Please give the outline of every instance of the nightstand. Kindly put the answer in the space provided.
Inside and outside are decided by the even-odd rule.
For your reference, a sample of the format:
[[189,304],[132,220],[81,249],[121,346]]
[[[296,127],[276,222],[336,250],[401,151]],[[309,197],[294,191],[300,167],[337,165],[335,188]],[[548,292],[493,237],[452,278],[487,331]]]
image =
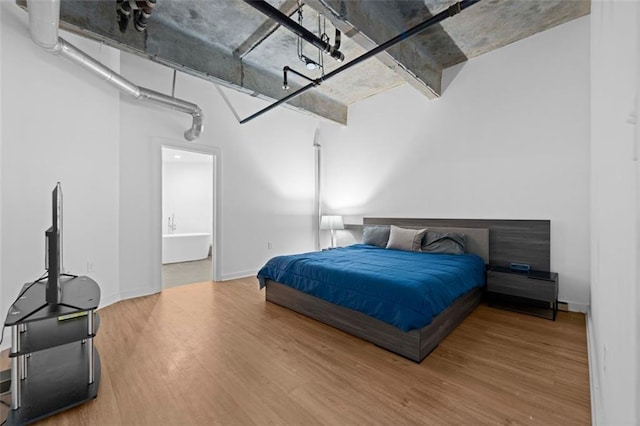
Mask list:
[[557,299],[558,295],[558,273],[533,270],[526,272],[514,271],[507,267],[493,266],[487,272],[487,288],[490,306],[495,306],[543,317],[555,321],[558,307]]

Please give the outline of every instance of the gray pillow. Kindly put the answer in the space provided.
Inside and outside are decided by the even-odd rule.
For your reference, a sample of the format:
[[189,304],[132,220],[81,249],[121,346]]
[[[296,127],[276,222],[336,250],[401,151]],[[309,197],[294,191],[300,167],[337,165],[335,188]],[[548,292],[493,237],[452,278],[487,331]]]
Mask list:
[[438,232],[428,231],[425,236],[422,246],[422,251],[432,253],[461,254],[465,253],[466,238],[464,234],[449,232],[442,233]]
[[385,248],[389,239],[390,231],[390,227],[387,225],[369,225],[364,227],[363,232],[362,243],[365,244],[374,245],[380,247]]
[[396,249],[410,251],[420,251],[422,239],[427,229],[412,229],[402,228],[391,225],[389,239],[386,248],[391,249]]

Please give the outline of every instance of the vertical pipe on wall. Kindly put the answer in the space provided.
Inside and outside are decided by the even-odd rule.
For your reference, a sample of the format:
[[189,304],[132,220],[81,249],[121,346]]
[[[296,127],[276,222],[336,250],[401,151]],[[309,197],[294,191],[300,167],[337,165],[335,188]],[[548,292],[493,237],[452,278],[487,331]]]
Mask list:
[[[635,127],[635,138],[634,142],[635,146],[635,156],[636,188],[635,192],[636,196],[636,248],[635,258],[637,259],[640,254],[640,169],[638,159],[640,148],[640,26],[640,3],[635,2],[636,20],[635,24],[636,34],[636,46],[634,50],[636,57],[636,84]],[[636,266],[635,273],[635,281],[636,301],[635,305],[636,319],[636,344],[635,348],[636,352],[640,351],[640,262],[635,262]],[[640,363],[636,361],[636,371],[635,392],[636,398],[640,397]],[[640,423],[640,404],[636,404],[636,422]]]
[[320,251],[320,231],[321,209],[321,146],[318,141],[319,137],[319,127],[315,129],[313,146],[314,150],[315,178],[315,188],[314,211],[315,216],[314,225],[316,250]]

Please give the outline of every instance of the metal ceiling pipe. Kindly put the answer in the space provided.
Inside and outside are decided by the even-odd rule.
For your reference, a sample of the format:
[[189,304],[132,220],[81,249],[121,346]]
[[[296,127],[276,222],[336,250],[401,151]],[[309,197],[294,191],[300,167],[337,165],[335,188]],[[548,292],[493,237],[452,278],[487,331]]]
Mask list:
[[58,34],[60,0],[27,0],[31,38],[36,44],[51,53],[63,56],[94,74],[117,88],[122,92],[136,99],[149,102],[181,112],[192,115],[192,125],[184,134],[185,140],[192,141],[200,137],[204,129],[202,110],[195,104],[148,89],[136,85],[63,39]]
[[278,106],[300,95],[314,87],[318,86],[325,81],[368,59],[413,36],[423,31],[429,27],[459,13],[470,6],[481,0],[464,0],[453,4],[448,8],[417,25],[382,44],[368,51],[324,76],[313,81],[287,96],[277,101],[248,117],[240,121],[240,125],[246,123]]
[[39,46],[51,53],[59,53],[61,47],[58,42],[58,32],[60,9],[60,1],[34,1],[32,0],[28,2],[29,18],[29,27],[32,40]]
[[261,0],[243,0],[248,4],[277,22],[308,42],[325,52],[338,61],[341,62],[345,59],[343,53],[339,51],[339,43],[334,46],[323,40],[296,22],[292,20],[285,14],[265,1]]

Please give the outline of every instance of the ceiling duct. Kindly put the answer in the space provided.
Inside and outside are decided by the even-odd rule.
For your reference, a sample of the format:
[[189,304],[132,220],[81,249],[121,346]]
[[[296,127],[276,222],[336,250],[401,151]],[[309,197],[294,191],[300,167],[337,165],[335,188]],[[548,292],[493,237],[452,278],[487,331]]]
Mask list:
[[28,0],[29,21],[31,37],[35,43],[48,52],[66,57],[114,86],[124,93],[136,99],[149,102],[181,112],[192,115],[192,126],[184,134],[185,140],[192,141],[200,136],[204,128],[202,110],[195,104],[160,93],[152,90],[137,86],[90,56],[78,49],[62,38],[58,36],[58,30],[60,10],[60,0]]

